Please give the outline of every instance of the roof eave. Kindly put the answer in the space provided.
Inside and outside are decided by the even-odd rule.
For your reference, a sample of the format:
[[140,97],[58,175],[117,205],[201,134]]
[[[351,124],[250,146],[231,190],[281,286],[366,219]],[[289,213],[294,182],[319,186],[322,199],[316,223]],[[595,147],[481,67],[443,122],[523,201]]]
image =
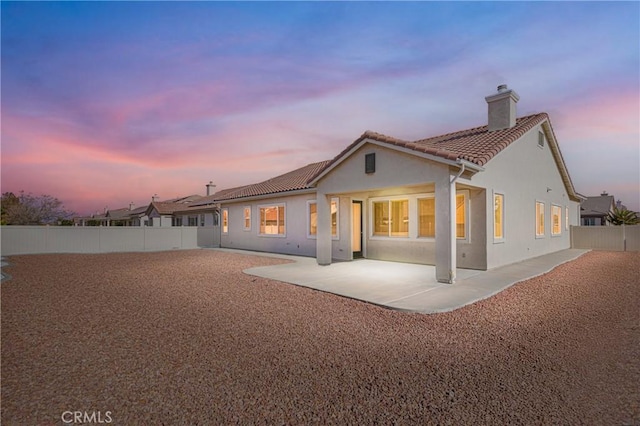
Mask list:
[[349,149],[341,154],[338,158],[334,159],[326,168],[322,170],[308,182],[310,186],[315,186],[319,181],[363,146],[368,143],[407,154],[425,159],[450,166],[460,166],[464,162],[469,165],[474,165],[469,169],[480,171],[485,169],[469,161],[460,159],[448,159],[424,152],[409,148],[400,145],[382,141],[367,137],[363,137]]
[[250,201],[268,199],[274,198],[308,194],[316,192],[316,189],[312,187],[306,188],[276,192],[265,194],[254,195],[242,197],[223,199],[216,200],[216,203],[223,204],[229,204],[233,203]]
[[581,196],[576,191],[570,176],[556,137],[548,115],[547,115],[541,124],[542,127],[550,143],[549,145],[559,170],[570,200],[576,202],[581,202],[582,200]]

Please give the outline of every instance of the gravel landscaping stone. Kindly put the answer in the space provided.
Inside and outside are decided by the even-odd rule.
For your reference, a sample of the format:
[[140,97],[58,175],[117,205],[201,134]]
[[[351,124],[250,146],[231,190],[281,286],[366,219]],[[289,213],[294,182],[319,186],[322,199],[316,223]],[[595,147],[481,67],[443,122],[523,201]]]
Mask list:
[[6,271],[13,277],[1,285],[1,388],[3,425],[63,424],[63,412],[79,412],[109,417],[112,424],[452,424],[487,424],[640,425],[640,253],[590,252],[539,277],[515,285],[496,296],[452,312],[430,315],[400,313],[342,297],[243,274],[245,268],[281,263],[278,259],[205,250],[149,253],[11,256]]

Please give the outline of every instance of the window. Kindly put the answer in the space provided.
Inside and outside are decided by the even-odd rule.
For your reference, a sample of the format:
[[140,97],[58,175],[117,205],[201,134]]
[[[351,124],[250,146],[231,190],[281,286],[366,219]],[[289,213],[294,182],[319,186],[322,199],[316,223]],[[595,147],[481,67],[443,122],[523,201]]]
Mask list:
[[198,224],[198,216],[189,216],[188,219],[188,226],[197,226]]
[[541,131],[539,131],[538,136],[538,146],[540,147],[544,147],[545,143],[545,136],[543,132]]
[[223,208],[225,209],[222,209],[222,233],[228,233],[229,227],[229,213],[227,208]]
[[435,238],[435,198],[431,197],[430,198],[418,199],[418,236],[421,237]]
[[219,226],[220,220],[219,216],[220,216],[219,212],[217,211],[216,210],[213,214],[213,226]]
[[178,217],[173,217],[172,220],[172,226],[182,226],[182,217],[180,216]]
[[374,219],[373,236],[408,237],[409,234],[408,229],[409,220],[408,215],[408,200],[393,200],[377,201],[373,202],[373,213]]
[[541,202],[536,202],[536,237],[543,237],[545,233],[545,219],[544,215],[545,209],[545,204]]
[[251,228],[251,207],[244,207],[243,210],[244,226],[244,230],[248,232]]
[[200,226],[203,227],[205,226],[205,216],[204,214],[200,214]]
[[375,173],[375,153],[370,153],[365,155],[365,172],[366,174],[370,174]]
[[504,239],[504,195],[495,193],[494,196],[494,240],[500,240]]
[[317,236],[317,204],[314,200],[313,202],[309,202],[308,207],[309,211],[308,214],[309,219],[308,236]]
[[551,208],[552,224],[552,229],[551,234],[554,235],[560,235],[561,233],[561,207],[554,205],[553,204]]
[[[317,201],[309,201],[308,204],[308,236],[312,237],[317,235]],[[331,203],[331,234],[333,238],[338,238],[338,204],[339,202],[337,198],[332,198]]]
[[260,217],[260,235],[274,235],[285,236],[285,205],[272,205],[270,206],[263,206],[259,207]]
[[465,193],[458,193],[456,196],[456,237],[459,239],[467,239],[467,214],[466,201],[467,197]]

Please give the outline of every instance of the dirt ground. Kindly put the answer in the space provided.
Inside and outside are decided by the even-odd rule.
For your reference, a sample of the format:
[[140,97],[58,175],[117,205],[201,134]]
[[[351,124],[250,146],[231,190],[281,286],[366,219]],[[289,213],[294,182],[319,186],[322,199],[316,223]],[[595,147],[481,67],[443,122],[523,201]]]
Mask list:
[[75,417],[115,424],[487,424],[640,425],[640,253],[590,252],[539,277],[522,282],[489,299],[449,313],[430,315],[401,313],[325,293],[243,274],[245,268],[277,263],[281,260],[207,250],[151,253],[13,256],[4,270],[13,277],[1,284],[1,419],[3,425],[62,424]]

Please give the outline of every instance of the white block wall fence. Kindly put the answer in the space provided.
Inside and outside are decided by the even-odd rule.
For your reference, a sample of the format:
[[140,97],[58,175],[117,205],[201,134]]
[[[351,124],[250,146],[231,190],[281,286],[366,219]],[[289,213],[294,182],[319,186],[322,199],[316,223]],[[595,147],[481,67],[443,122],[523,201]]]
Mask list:
[[571,226],[571,248],[616,251],[640,251],[640,225],[622,225],[620,226]]
[[4,256],[23,254],[62,253],[92,253],[156,251],[186,249],[193,249],[201,247],[214,247],[219,246],[219,227],[69,227],[47,226],[4,226],[0,228],[1,240],[0,252]]

